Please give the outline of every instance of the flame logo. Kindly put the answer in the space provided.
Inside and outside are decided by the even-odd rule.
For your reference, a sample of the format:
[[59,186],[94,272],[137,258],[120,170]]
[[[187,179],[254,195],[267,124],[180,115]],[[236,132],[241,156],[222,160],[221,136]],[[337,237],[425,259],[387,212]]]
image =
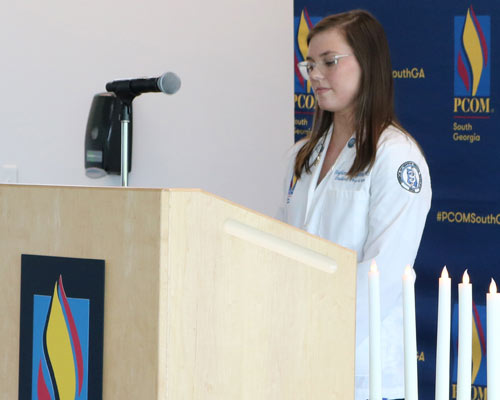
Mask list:
[[[471,5],[468,9],[463,28],[462,37],[462,46],[458,54],[457,63],[458,73],[466,89],[472,96],[476,96],[483,72],[488,62],[488,49],[485,36],[482,28],[477,18]],[[462,57],[462,52],[466,54],[466,58]]]
[[[303,87],[306,82],[298,70],[297,63],[306,59],[308,51],[307,38],[308,35],[313,26],[312,24],[306,8],[304,8],[301,13],[297,33],[297,48],[295,52],[295,75],[298,77],[300,85]],[[308,94],[311,90],[310,82],[307,82],[307,90]]]
[[[472,322],[472,354],[471,377],[471,383],[477,387],[486,387],[487,382],[486,369],[487,371],[486,337],[485,333],[486,315],[486,306],[481,304],[477,305],[473,300],[472,305],[473,309]],[[452,363],[452,383],[457,384],[458,362],[458,350],[460,345],[458,341],[458,302],[453,306],[452,331],[454,357]]]
[[36,391],[39,400],[70,400],[79,399],[84,381],[84,373],[82,349],[72,310],[68,301],[63,284],[62,276],[55,282],[53,294],[50,303],[43,335],[43,350],[38,365]]
[[481,365],[483,358],[486,353],[486,344],[484,332],[480,318],[478,310],[475,303],[473,302],[472,341],[472,377],[471,382],[474,383],[478,375]]

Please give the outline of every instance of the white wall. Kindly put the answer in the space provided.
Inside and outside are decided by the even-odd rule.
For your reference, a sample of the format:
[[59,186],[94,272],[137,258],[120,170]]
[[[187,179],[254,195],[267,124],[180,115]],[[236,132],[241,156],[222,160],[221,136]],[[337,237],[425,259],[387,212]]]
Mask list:
[[0,165],[17,165],[19,183],[110,186],[120,186],[120,179],[116,176],[93,180],[85,177],[83,163],[83,143],[89,107],[94,94],[104,91],[105,82],[123,78],[160,75],[168,70],[177,73],[182,81],[182,87],[176,95],[146,94],[134,99],[134,128],[133,169],[129,177],[131,187],[198,187],[270,215],[275,213],[280,197],[285,153],[293,141],[293,3],[287,0],[197,0],[191,1],[121,0],[48,0],[44,2],[17,0],[4,3],[0,9],[1,88],[0,101]]

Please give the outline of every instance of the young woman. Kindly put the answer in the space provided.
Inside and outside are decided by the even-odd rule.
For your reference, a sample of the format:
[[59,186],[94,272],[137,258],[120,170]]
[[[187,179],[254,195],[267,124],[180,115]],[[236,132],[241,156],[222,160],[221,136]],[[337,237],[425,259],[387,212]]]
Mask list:
[[406,265],[413,265],[418,249],[431,201],[431,183],[427,165],[419,145],[399,124],[394,113],[392,72],[388,43],[381,25],[369,12],[357,10],[326,17],[311,30],[307,39],[309,47],[307,60],[299,64],[300,71],[311,83],[316,99],[316,108],[312,131],[309,138],[294,145],[286,183],[286,195],[283,218],[286,222],[356,251],[358,259],[357,274],[356,335],[356,400],[368,400],[369,375],[368,364],[368,271],[372,260],[376,260],[381,276],[382,348],[382,392],[384,398],[395,399],[404,397],[404,373],[402,293],[402,276]]

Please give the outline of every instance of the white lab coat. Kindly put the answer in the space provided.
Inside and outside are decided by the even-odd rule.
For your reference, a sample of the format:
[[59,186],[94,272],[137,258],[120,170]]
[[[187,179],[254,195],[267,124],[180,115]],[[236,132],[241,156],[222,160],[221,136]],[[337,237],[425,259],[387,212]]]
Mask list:
[[[342,150],[333,166],[318,186],[317,182],[331,135],[331,129],[326,139],[323,152],[310,174],[304,172],[293,188],[293,167],[296,154],[304,142],[296,143],[291,152],[281,218],[286,222],[357,252],[356,357],[355,379],[356,391],[356,400],[365,400],[369,398],[368,287],[368,272],[371,261],[375,259],[380,270],[382,329],[381,335],[382,347],[382,393],[384,398],[404,398],[404,361],[403,342],[402,277],[406,265],[413,265],[420,242],[431,201],[431,183],[427,164],[419,148],[413,140],[395,127],[390,125],[382,134],[379,140],[375,162],[371,170],[351,179],[346,176],[354,160],[356,153],[353,136]],[[318,144],[310,159],[316,160],[320,146]]]

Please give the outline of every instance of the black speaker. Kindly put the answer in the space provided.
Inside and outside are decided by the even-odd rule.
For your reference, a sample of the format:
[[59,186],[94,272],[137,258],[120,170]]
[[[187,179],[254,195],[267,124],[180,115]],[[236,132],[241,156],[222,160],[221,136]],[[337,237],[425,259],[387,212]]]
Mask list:
[[[101,93],[95,95],[92,102],[87,123],[85,139],[85,155],[84,153],[86,175],[91,178],[99,178],[109,174],[121,175],[121,129],[120,114],[123,108],[123,102],[113,93]],[[132,107],[130,104],[130,120],[128,136],[128,172],[131,172],[132,142]]]

